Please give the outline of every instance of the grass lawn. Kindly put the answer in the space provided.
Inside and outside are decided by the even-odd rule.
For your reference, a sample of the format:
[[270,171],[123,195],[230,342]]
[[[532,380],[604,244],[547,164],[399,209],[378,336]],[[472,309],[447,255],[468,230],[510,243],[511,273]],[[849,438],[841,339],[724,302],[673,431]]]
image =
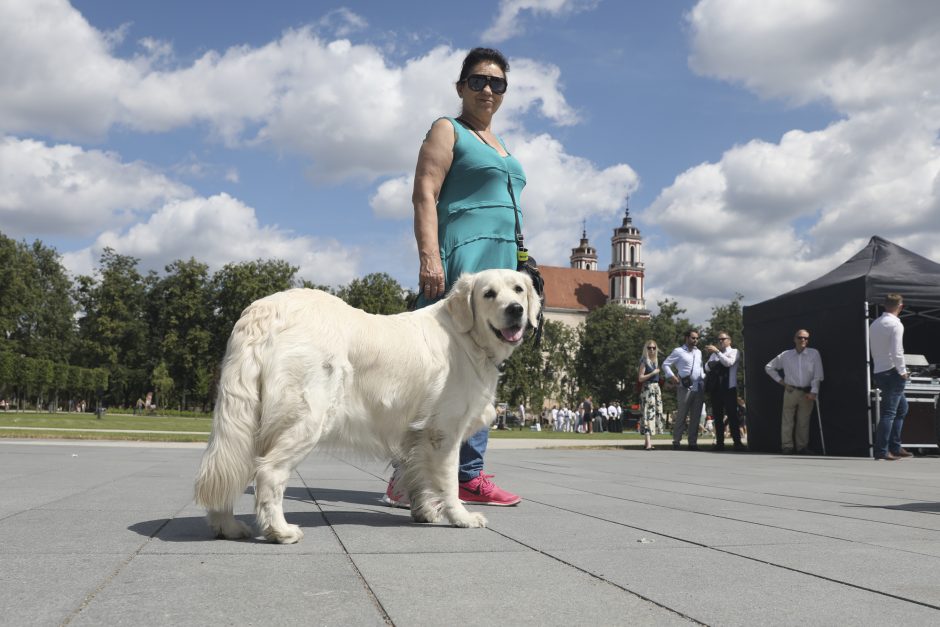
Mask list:
[[[111,439],[130,439],[122,434],[109,434],[68,432],[54,431],[50,429],[96,430],[101,429],[131,431],[179,431],[205,433],[192,440],[193,436],[182,434],[129,434],[135,439],[182,441],[204,441],[211,427],[211,418],[170,417],[162,416],[138,416],[118,414],[113,415],[105,414],[99,421],[94,414],[84,413],[58,413],[0,412],[0,427],[9,427],[0,430],[0,437],[101,437]],[[29,430],[18,431],[17,427],[29,427]],[[35,431],[35,429],[49,428],[51,431]]]
[[[211,418],[203,417],[138,416],[123,414],[105,415],[99,420],[89,413],[20,413],[11,412],[0,412],[0,438],[104,439],[109,440],[157,441],[178,442],[205,442],[211,429]],[[586,434],[544,431],[538,432],[526,429],[522,430],[490,430],[490,437],[496,439],[575,439],[581,441],[604,440],[635,440],[642,439],[641,435],[633,431],[622,433],[602,433]],[[189,433],[144,433],[144,431],[183,432]],[[654,439],[670,439],[670,435],[657,435]],[[108,430],[123,431],[118,433],[99,432],[93,430]]]

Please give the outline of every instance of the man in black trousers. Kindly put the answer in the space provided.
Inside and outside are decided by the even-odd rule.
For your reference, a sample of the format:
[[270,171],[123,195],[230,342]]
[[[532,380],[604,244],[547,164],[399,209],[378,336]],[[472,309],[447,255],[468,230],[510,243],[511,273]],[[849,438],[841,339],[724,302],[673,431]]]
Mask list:
[[706,388],[710,396],[716,439],[715,450],[724,450],[725,416],[726,414],[735,452],[746,450],[741,441],[740,426],[738,418],[737,391],[737,373],[740,360],[740,352],[732,347],[731,336],[725,331],[718,331],[718,346],[709,344],[704,348],[710,355],[705,367],[707,375]]

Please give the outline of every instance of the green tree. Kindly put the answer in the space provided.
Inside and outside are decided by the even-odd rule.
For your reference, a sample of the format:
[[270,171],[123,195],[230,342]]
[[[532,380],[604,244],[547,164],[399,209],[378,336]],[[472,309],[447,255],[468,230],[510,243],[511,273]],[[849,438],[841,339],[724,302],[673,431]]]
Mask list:
[[165,399],[173,392],[174,383],[165,362],[161,361],[154,369],[151,378],[154,388],[155,397],[152,403],[158,407],[167,405]]
[[648,321],[632,314],[620,305],[610,303],[589,313],[580,335],[580,344],[576,362],[576,371],[582,394],[591,394],[595,400],[604,402],[616,400],[626,403],[632,398],[636,369],[642,343],[649,332]]
[[210,329],[212,324],[212,300],[209,285],[208,266],[191,258],[187,261],[178,260],[166,267],[167,274],[155,284],[148,302],[153,309],[155,336],[160,343],[160,353],[175,384],[176,399],[183,409],[196,402],[204,404],[208,402],[207,393],[202,384],[203,371],[215,372],[216,362],[213,355]]
[[224,354],[226,343],[233,326],[247,306],[258,299],[293,287],[298,268],[280,260],[260,260],[227,264],[213,275],[211,284],[214,316],[212,335],[213,352],[219,361]]
[[53,399],[53,412],[58,411],[60,392],[68,389],[69,373],[69,365],[61,362],[56,362],[53,366],[52,385]]
[[578,348],[578,332],[567,325],[558,321],[546,320],[543,328],[542,349],[545,361],[544,396],[557,402],[562,405],[572,406],[578,402],[575,372],[575,367]]
[[10,350],[11,344],[8,340],[0,338],[0,399],[8,399],[10,390],[15,384],[15,375],[16,359],[14,353]]
[[148,325],[145,314],[149,282],[138,270],[138,258],[117,254],[112,248],[104,248],[95,277],[80,276],[77,281],[76,298],[83,313],[79,321],[80,348],[73,362],[86,367],[106,367],[113,375],[113,389],[109,390],[111,401],[125,406],[140,394],[140,380],[131,374],[136,371],[145,370],[153,358],[148,340]]
[[[725,331],[732,339],[732,345],[739,350],[742,360],[744,356],[743,315],[741,303],[743,295],[738,292],[728,304],[712,307],[712,314],[707,326],[702,335],[706,342],[718,346],[717,338],[720,331]],[[744,370],[743,361],[738,369],[738,393],[744,395]]]
[[652,338],[656,340],[661,358],[665,357],[676,347],[684,343],[684,336],[686,331],[693,326],[687,317],[681,316],[687,311],[680,307],[677,302],[670,299],[656,302],[659,309],[657,314],[652,316],[649,321],[649,327]]
[[71,295],[71,283],[61,263],[58,253],[37,240],[30,246],[16,242],[0,234],[0,337],[12,342],[14,353],[57,361],[67,360],[75,339],[74,315],[76,310]]
[[23,330],[27,335],[23,339],[22,346],[25,353],[32,356],[53,361],[67,361],[76,340],[76,332],[75,319],[76,307],[71,295],[72,291],[72,283],[61,263],[59,254],[53,249],[45,246],[37,240],[29,248],[29,253],[33,260],[34,274],[30,281],[35,292],[33,305],[26,318]]
[[505,362],[501,379],[497,391],[498,398],[509,402],[514,407],[522,403],[536,411],[541,409],[545,394],[543,386],[545,364],[543,355],[541,350],[535,346],[534,341],[530,335],[513,353],[511,357]]
[[393,314],[407,311],[407,293],[395,279],[385,273],[372,273],[360,279],[354,279],[349,285],[339,289],[337,295],[352,306],[374,314]]
[[19,344],[21,323],[26,311],[33,307],[34,291],[29,281],[34,274],[33,261],[25,250],[25,246],[7,237],[0,233],[0,339],[7,340],[10,352],[21,353]]

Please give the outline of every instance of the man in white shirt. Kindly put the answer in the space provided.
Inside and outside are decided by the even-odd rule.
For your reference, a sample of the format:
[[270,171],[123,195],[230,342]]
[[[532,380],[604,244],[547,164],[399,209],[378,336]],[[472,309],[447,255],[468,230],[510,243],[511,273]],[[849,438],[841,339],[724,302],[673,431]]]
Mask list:
[[[679,449],[682,436],[688,421],[688,440],[689,450],[698,450],[697,443],[699,419],[704,403],[704,384],[702,355],[697,346],[699,339],[699,331],[692,329],[685,333],[685,344],[674,349],[662,364],[662,370],[666,378],[677,384],[677,410],[673,425],[673,449]],[[672,366],[676,366],[676,374],[672,370]]]
[[731,336],[725,331],[718,331],[718,346],[710,344],[705,347],[710,356],[705,365],[708,381],[715,381],[707,385],[711,398],[715,437],[715,450],[724,450],[725,414],[727,417],[734,451],[742,451],[746,450],[741,441],[740,427],[737,409],[737,377],[740,360],[739,351],[732,347]]
[[901,447],[901,433],[904,419],[908,412],[908,402],[904,394],[904,389],[910,375],[905,365],[903,343],[904,326],[898,317],[903,306],[903,298],[898,294],[887,294],[884,304],[884,313],[870,325],[870,349],[873,361],[874,382],[881,391],[880,420],[876,428],[874,454],[875,460],[894,460],[913,455]]
[[599,418],[598,420],[599,424],[596,425],[596,428],[600,429],[601,432],[606,431],[608,426],[608,413],[606,404],[604,402],[600,402],[598,406],[598,414]]
[[[797,454],[814,454],[809,448],[809,425],[813,407],[817,397],[820,383],[823,379],[823,371],[821,357],[818,351],[808,347],[810,336],[807,330],[799,329],[794,336],[795,348],[783,352],[766,364],[765,369],[769,376],[785,388],[781,424],[781,449],[784,454],[792,454],[795,450]],[[784,374],[782,379],[778,373],[781,369]]]

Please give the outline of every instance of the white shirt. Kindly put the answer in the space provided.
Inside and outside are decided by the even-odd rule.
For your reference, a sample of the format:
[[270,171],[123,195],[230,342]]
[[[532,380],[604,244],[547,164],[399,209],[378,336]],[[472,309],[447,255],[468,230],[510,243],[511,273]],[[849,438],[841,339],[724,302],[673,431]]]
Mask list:
[[739,359],[740,355],[738,350],[729,346],[724,351],[720,351],[712,354],[706,363],[705,368],[706,373],[710,370],[710,365],[716,362],[720,362],[724,366],[729,368],[729,374],[728,389],[736,388]]
[[608,412],[606,407],[602,403],[598,408],[598,410],[601,416],[606,417],[608,416]]
[[885,312],[870,325],[870,349],[873,360],[873,372],[879,373],[894,369],[902,376],[907,372],[904,356],[903,339],[904,328],[903,324],[895,314]]
[[664,361],[662,365],[662,369],[668,379],[674,376],[670,366],[676,364],[677,376],[681,379],[682,377],[691,376],[693,382],[699,382],[703,377],[703,365],[701,351],[697,348],[689,349],[687,345],[683,344],[672,351],[672,352]]
[[818,394],[819,384],[824,378],[821,357],[816,349],[806,347],[801,352],[791,349],[781,353],[773,359],[765,366],[765,370],[771,378],[778,382],[782,382],[777,371],[782,369],[784,373],[783,383],[796,387],[810,387],[813,394]]
[[615,406],[614,405],[610,405],[607,409],[608,413],[608,417],[612,417],[616,418],[618,414]]

